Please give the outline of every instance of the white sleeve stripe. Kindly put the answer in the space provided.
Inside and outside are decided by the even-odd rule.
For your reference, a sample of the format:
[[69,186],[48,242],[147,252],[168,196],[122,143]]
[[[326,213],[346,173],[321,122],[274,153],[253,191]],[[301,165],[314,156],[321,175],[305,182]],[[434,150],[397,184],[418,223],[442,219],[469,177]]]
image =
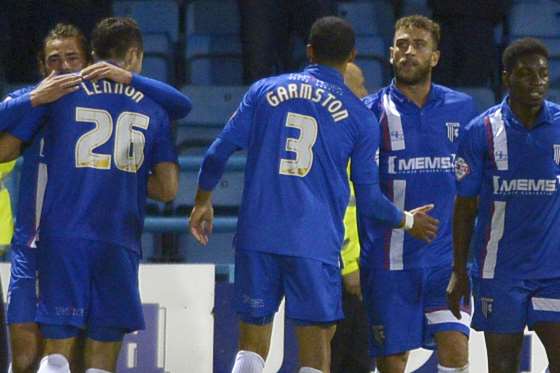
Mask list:
[[560,299],[547,298],[543,298],[533,297],[532,300],[532,305],[534,310],[537,311],[543,311],[560,312]]

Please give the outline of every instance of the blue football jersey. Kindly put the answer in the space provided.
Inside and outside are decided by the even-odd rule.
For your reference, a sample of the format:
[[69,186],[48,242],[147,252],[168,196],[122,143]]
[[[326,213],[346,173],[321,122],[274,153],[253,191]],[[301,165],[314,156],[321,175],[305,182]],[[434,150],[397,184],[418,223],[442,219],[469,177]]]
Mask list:
[[[18,198],[13,240],[14,244],[29,246],[35,246],[35,239],[38,226],[46,183],[47,175],[46,165],[42,162],[43,156],[41,151],[42,143],[42,133],[38,133],[25,148],[22,157],[23,162],[21,166],[20,181],[18,191]],[[13,99],[28,93],[34,89],[34,86],[29,86],[10,93],[7,96]]]
[[[148,175],[151,169],[160,162],[177,162],[177,157],[171,135],[171,129],[167,114],[161,107],[140,91],[122,84],[102,80],[97,82],[84,82],[78,91],[63,97],[46,108],[45,143],[45,160],[48,166],[48,179],[40,224],[40,237],[80,238],[116,244],[140,252],[140,240],[143,224]],[[40,124],[36,123],[35,129],[23,123],[13,134],[24,140],[30,139]]]
[[379,156],[380,186],[386,196],[396,205],[402,209],[408,210],[426,204],[432,203],[436,206],[429,214],[440,220],[438,236],[429,244],[415,238],[398,229],[394,229],[385,222],[365,217],[358,213],[358,225],[360,237],[362,265],[390,270],[399,270],[449,265],[452,260],[452,218],[455,193],[454,162],[462,130],[476,114],[475,104],[470,96],[433,83],[424,107],[420,108],[410,100],[392,84],[363,99],[366,105],[380,121],[381,137]]
[[489,109],[470,123],[460,143],[456,164],[457,195],[467,197],[479,196],[478,217],[471,245],[474,251],[476,273],[483,278],[510,278],[525,279],[554,278],[560,276],[560,242],[557,237],[560,230],[560,196],[559,192],[560,168],[560,106],[546,100],[535,126],[530,130],[526,129],[509,107],[506,97],[502,103]]
[[250,250],[317,259],[327,263],[338,264],[343,235],[343,215],[349,200],[349,190],[346,168],[351,157],[351,178],[355,183],[368,184],[377,182],[378,176],[375,155],[379,140],[378,123],[364,105],[345,85],[341,74],[334,69],[320,65],[311,65],[302,72],[263,79],[252,85],[220,135],[221,138],[247,150],[244,187],[235,242],[236,249]]

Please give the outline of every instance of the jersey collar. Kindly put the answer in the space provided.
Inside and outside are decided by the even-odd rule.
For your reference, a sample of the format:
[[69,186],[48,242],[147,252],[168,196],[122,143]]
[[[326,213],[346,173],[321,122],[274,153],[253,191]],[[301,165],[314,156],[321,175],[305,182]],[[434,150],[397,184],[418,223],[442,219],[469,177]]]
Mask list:
[[[503,115],[507,122],[509,122],[519,127],[526,128],[520,120],[516,116],[513,112],[508,102],[509,96],[510,95],[506,95],[503,100],[501,105]],[[535,124],[533,128],[545,124],[552,124],[552,116],[549,108],[548,103],[545,99],[541,110]]]
[[408,108],[419,110],[426,108],[433,105],[442,99],[442,93],[440,89],[436,85],[432,84],[425,104],[422,108],[418,108],[418,106],[413,102],[401,91],[397,87],[395,83],[395,79],[392,79],[391,83],[389,86],[389,92],[392,98],[396,104],[400,106],[403,105]]
[[311,64],[305,68],[304,72],[308,73],[312,75],[321,80],[327,81],[333,83],[344,84],[343,76],[339,71],[331,67],[325,65],[315,64]]

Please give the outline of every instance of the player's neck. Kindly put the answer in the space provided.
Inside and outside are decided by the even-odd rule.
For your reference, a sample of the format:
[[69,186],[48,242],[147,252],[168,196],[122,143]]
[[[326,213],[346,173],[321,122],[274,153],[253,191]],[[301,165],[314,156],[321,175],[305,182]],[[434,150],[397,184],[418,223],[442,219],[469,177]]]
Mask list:
[[431,87],[431,79],[427,79],[421,82],[414,84],[407,84],[402,82],[395,78],[395,84],[398,89],[410,100],[420,108],[424,106],[427,100]]
[[511,110],[515,115],[521,122],[525,128],[529,129],[529,130],[533,128],[539,116],[542,106],[533,106],[525,105],[516,101],[509,99],[509,105]]

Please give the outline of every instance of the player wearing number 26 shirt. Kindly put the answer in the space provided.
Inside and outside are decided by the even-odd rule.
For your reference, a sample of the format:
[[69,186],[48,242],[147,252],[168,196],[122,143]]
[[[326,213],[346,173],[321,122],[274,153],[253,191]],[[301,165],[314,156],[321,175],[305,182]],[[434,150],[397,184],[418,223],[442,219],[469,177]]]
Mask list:
[[[88,338],[100,342],[119,342],[125,333],[143,328],[144,324],[138,287],[137,270],[141,253],[140,243],[147,191],[152,189],[150,173],[158,175],[162,167],[170,164],[174,171],[177,157],[171,136],[168,116],[162,107],[141,91],[131,86],[106,80],[81,82],[76,91],[43,108],[46,121],[44,139],[45,161],[49,167],[48,178],[39,230],[39,251],[40,293],[36,319],[47,340],[73,338],[84,328]],[[12,135],[24,141],[31,139],[39,122],[22,124],[11,131]],[[112,19],[102,24],[110,29],[111,22],[137,29],[125,21]],[[141,59],[137,57],[130,70],[140,72]]]
[[[342,318],[339,258],[344,231],[343,218],[349,196],[346,168],[351,158],[351,178],[356,188],[358,208],[387,221],[391,226],[399,227],[404,220],[404,213],[384,198],[379,189],[375,154],[379,144],[378,123],[364,105],[345,85],[341,74],[354,53],[354,36],[350,26],[335,16],[319,19],[312,27],[308,52],[312,63],[302,72],[263,79],[252,85],[240,105],[208,152],[202,165],[196,201],[191,217],[191,229],[202,244],[207,241],[201,211],[207,214],[205,224],[211,224],[211,210],[208,195],[218,181],[227,157],[237,149],[247,149],[244,189],[234,245],[236,249],[236,309],[241,319],[241,350],[234,372],[241,372],[247,350],[265,358],[268,340],[260,334],[262,344],[252,345],[247,335],[268,328],[284,294],[286,298],[286,316],[306,326],[321,323],[323,328],[305,338],[300,328],[300,349],[307,350],[301,342],[319,344],[330,339],[328,324]],[[301,355],[301,364],[326,371],[325,366],[318,362]]]

